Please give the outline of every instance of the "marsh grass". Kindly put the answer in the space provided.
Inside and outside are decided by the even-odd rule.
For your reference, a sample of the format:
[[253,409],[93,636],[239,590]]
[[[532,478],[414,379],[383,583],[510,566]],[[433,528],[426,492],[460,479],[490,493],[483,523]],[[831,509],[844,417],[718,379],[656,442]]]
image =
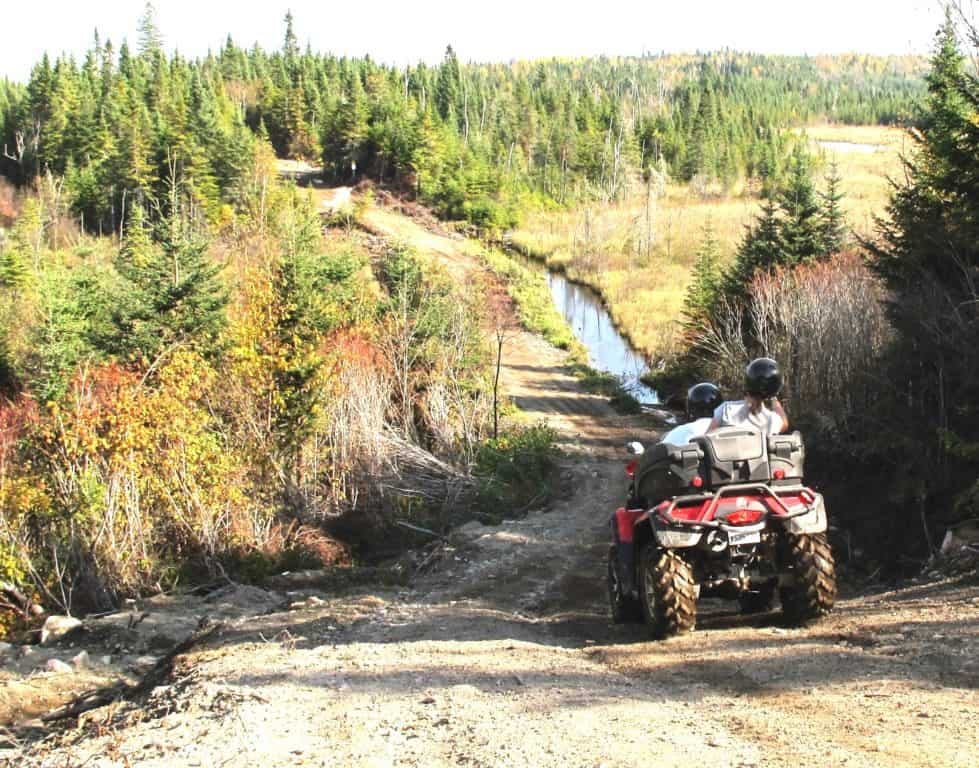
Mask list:
[[[568,210],[531,214],[512,235],[513,246],[596,290],[603,298],[616,325],[638,350],[655,360],[666,357],[676,350],[680,340],[682,308],[693,262],[708,220],[719,242],[722,265],[731,261],[745,230],[760,209],[756,185],[741,184],[725,194],[699,194],[688,184],[668,184],[660,197],[651,199],[645,193],[611,205],[591,204]],[[842,179],[843,205],[855,234],[866,237],[873,233],[875,216],[883,215],[890,193],[888,177],[901,177],[900,153],[910,148],[905,132],[889,127],[818,125],[804,129],[816,159],[817,186],[824,187],[823,177],[834,161]],[[822,141],[876,146],[875,152],[861,152],[858,147],[826,147]]]

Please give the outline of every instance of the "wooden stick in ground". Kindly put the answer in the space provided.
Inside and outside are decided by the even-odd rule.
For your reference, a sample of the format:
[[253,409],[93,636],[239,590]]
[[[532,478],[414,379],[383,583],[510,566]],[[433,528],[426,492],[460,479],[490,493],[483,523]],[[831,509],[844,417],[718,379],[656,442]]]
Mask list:
[[40,717],[43,722],[53,722],[69,718],[77,717],[85,712],[104,706],[120,699],[130,699],[149,692],[172,674],[173,663],[176,657],[187,652],[200,643],[208,639],[224,625],[220,622],[212,622],[204,618],[194,632],[177,644],[150,669],[136,685],[118,683],[98,689],[84,692],[67,704]]

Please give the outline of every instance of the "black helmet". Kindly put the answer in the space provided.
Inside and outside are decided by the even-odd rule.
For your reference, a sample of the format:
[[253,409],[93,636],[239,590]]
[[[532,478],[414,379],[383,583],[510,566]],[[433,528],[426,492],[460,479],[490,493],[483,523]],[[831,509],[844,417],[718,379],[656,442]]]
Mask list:
[[691,387],[687,394],[687,415],[689,420],[713,416],[714,411],[722,402],[721,391],[713,384],[704,382]]
[[772,358],[759,358],[752,361],[746,368],[745,389],[747,393],[762,398],[770,398],[776,396],[781,389],[782,381],[781,373],[778,365]]

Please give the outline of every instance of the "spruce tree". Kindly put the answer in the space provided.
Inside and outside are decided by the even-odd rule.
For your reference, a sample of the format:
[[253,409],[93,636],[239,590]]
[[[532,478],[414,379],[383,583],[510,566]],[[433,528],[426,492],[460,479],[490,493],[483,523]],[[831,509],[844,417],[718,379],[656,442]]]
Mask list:
[[716,302],[721,285],[722,275],[720,265],[720,245],[709,217],[703,228],[701,243],[697,252],[692,278],[686,294],[683,312],[685,326],[694,329],[701,327],[709,315]]
[[[881,437],[897,449],[888,458],[908,496],[893,508],[904,511],[898,530],[915,531],[915,523],[928,525],[927,511],[949,507],[946,500],[975,480],[979,445],[979,211],[979,80],[965,72],[965,60],[959,49],[955,27],[949,13],[937,37],[928,80],[928,97],[910,156],[905,159],[905,182],[896,187],[886,218],[878,221],[878,239],[864,243],[871,255],[871,263],[892,293],[888,308],[896,335],[882,380],[893,383],[893,389],[883,391],[881,413],[875,420],[885,431]],[[942,500],[939,504],[928,503],[929,497]]]
[[142,213],[135,213],[128,225],[129,234],[115,261],[116,269],[122,279],[122,292],[112,313],[113,334],[106,340],[107,351],[126,359],[151,361],[178,345],[188,346],[209,355],[217,351],[219,334],[224,324],[227,294],[218,277],[220,268],[211,261],[208,252],[209,243],[200,223],[184,208],[184,204],[175,190],[171,193],[170,210],[157,226],[153,244],[149,243]]
[[811,262],[826,255],[827,249],[823,238],[824,228],[821,218],[822,213],[812,177],[810,158],[800,143],[794,150],[790,160],[789,175],[785,186],[776,197],[783,214],[779,228],[782,249],[781,262],[790,265]]
[[844,250],[848,243],[849,233],[845,213],[842,208],[841,202],[844,196],[840,187],[842,180],[839,174],[838,167],[835,161],[830,166],[829,172],[826,177],[826,191],[819,194],[821,202],[821,236],[825,252],[829,254],[835,254]]
[[140,19],[138,28],[139,32],[139,54],[153,58],[158,54],[162,54],[163,38],[156,21],[156,10],[152,2],[146,2],[143,14]]
[[442,119],[456,128],[454,124],[461,99],[461,75],[458,59],[451,45],[446,48],[443,61],[439,69],[435,87],[435,101],[438,112]]
[[763,200],[761,214],[753,225],[749,226],[738,247],[732,268],[725,278],[725,293],[734,297],[747,295],[748,286],[758,271],[769,271],[786,263],[786,253],[780,234],[781,224],[778,205],[773,198],[768,197]]
[[7,244],[0,249],[0,287],[11,288],[21,288],[30,280],[30,270],[22,253],[12,244]]

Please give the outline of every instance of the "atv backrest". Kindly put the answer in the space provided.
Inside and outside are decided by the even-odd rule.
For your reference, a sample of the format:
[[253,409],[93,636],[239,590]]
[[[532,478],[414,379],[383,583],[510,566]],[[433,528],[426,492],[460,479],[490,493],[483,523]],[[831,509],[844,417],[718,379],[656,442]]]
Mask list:
[[639,501],[644,505],[651,506],[666,498],[690,492],[691,482],[697,474],[703,459],[703,452],[697,445],[692,443],[680,446],[666,443],[658,443],[641,456],[635,475],[636,493]]
[[704,457],[702,474],[706,485],[710,488],[737,483],[758,482],[767,482],[771,477],[765,437],[759,433],[742,427],[725,427],[696,439],[696,443],[701,447]]
[[[803,476],[804,468],[805,450],[801,434],[797,431],[788,434],[774,435],[768,437],[768,454],[773,484],[784,485],[795,485],[801,483]],[[783,478],[775,479],[777,470],[782,470]]]

